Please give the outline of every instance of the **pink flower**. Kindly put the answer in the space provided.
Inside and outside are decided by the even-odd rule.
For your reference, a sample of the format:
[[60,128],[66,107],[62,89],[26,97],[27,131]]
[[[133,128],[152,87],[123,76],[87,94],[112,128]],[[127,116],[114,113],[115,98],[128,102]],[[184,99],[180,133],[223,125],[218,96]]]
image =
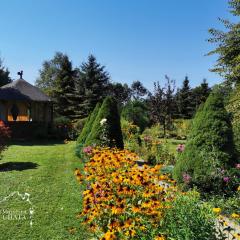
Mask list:
[[223,180],[226,184],[227,183],[230,181],[230,177],[224,177]]
[[145,142],[149,142],[153,139],[149,136],[144,136],[144,140]]
[[184,144],[180,144],[178,145],[176,150],[178,151],[176,152],[183,152],[185,148],[185,145]]
[[192,177],[188,174],[187,173],[183,173],[183,179],[184,183],[188,184],[189,183],[190,183]]
[[240,169],[240,163],[239,163],[237,164],[236,165],[236,169]]
[[91,155],[92,153],[93,148],[90,146],[86,147],[84,147],[83,150],[84,153],[88,155]]

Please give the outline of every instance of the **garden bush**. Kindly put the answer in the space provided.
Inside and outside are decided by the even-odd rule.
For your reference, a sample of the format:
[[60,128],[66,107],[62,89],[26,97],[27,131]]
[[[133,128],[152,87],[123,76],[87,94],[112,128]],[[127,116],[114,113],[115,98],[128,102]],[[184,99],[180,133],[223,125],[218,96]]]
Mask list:
[[233,133],[229,115],[224,107],[223,97],[220,90],[215,90],[209,97],[205,103],[204,106],[200,107],[193,121],[191,130],[184,152],[179,153],[176,165],[174,169],[174,176],[178,182],[183,183],[188,186],[196,185],[203,192],[219,192],[223,191],[225,186],[224,177],[222,174],[222,170],[226,170],[234,166],[235,162],[234,155]]
[[100,109],[101,105],[100,103],[97,103],[93,111],[88,117],[85,122],[84,126],[77,140],[76,153],[77,156],[80,157],[82,152],[83,147],[87,138],[91,132],[93,125],[94,122]]
[[144,153],[143,156],[144,160],[145,160],[151,165],[162,164],[167,165],[171,165],[175,164],[175,156],[169,150],[167,145],[162,142],[158,140],[151,140],[146,141],[146,137],[143,141],[143,147],[141,147],[146,149],[146,151],[145,152],[141,151]]
[[121,129],[120,116],[118,110],[118,106],[116,100],[112,97],[106,97],[96,117],[92,126],[90,134],[87,137],[86,142],[85,140],[85,145],[92,145],[101,146],[116,147],[122,150],[124,146],[122,133]]
[[1,153],[6,149],[8,141],[9,141],[11,133],[10,134],[10,129],[5,125],[3,121],[0,121],[0,159],[1,157]]
[[169,239],[180,240],[186,239],[191,240],[216,240],[215,232],[215,216],[210,205],[208,205],[200,201],[200,198],[198,193],[194,191],[190,191],[184,195],[183,194],[179,194],[174,201],[170,203],[171,207],[167,210],[165,215],[163,219],[163,226]]
[[100,102],[99,104],[98,102],[94,109],[92,113],[89,115],[83,128],[78,138],[77,142],[83,144],[84,144],[86,140],[92,129],[93,124],[95,120],[101,106]]
[[87,120],[87,116],[86,118],[83,118],[78,120],[73,123],[73,127],[76,132],[78,135],[79,136],[83,129],[85,124],[86,124]]
[[[70,119],[64,116],[59,116],[55,118],[54,119],[52,129],[51,128],[50,133],[54,138],[63,140],[68,139],[75,140],[77,135],[72,123]],[[43,138],[46,138],[48,134],[47,131],[44,136],[43,131],[41,134],[41,129],[39,128],[37,129],[40,129],[38,134],[43,135],[42,139]]]
[[122,110],[121,115],[122,117],[128,121],[133,123],[133,124],[138,126],[140,128],[140,132],[143,132],[145,128],[149,126],[150,122],[147,105],[143,102],[139,100],[133,100],[135,101],[130,101],[126,104]]
[[162,138],[163,136],[163,130],[161,128],[160,124],[156,124],[150,127],[151,128],[146,128],[142,134],[143,138],[145,136],[150,136],[154,139]]
[[232,121],[234,136],[234,143],[238,154],[238,158],[240,158],[240,86],[238,86],[232,93],[230,96],[230,98],[226,107],[229,113],[231,113],[232,117]]
[[176,130],[177,139],[186,139],[189,133],[190,128],[191,120],[187,119],[176,119],[175,121],[174,119],[174,123],[173,121],[175,132]]
[[140,128],[136,125],[131,122],[128,121],[123,118],[121,118],[121,126],[123,138],[125,148],[131,151],[133,151],[139,154],[141,153],[142,143],[140,135]]

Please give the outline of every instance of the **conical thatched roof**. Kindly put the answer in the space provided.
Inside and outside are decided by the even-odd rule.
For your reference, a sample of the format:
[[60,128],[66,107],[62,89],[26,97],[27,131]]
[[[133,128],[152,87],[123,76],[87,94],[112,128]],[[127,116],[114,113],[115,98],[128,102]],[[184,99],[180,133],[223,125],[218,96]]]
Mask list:
[[21,101],[25,100],[29,101],[48,102],[52,101],[51,100],[50,97],[49,97],[38,88],[32,85],[23,79],[19,79],[15,81],[13,81],[13,82],[3,86],[0,89],[0,100],[17,100]]

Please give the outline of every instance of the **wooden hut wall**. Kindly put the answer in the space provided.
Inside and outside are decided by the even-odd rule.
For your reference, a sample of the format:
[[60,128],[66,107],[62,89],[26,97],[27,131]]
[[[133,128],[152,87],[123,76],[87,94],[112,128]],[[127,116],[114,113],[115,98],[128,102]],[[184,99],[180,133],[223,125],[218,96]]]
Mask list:
[[11,122],[12,120],[13,122],[13,119],[11,111],[12,107],[14,104],[18,107],[19,113],[17,119],[17,121],[28,121],[30,120],[29,111],[29,104],[26,102],[8,102],[7,105],[7,120]]

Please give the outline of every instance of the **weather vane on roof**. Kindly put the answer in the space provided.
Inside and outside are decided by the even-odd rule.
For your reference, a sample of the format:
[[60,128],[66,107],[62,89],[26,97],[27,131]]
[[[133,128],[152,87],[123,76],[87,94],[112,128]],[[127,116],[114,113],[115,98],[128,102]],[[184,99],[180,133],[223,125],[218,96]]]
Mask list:
[[24,79],[22,78],[23,74],[23,71],[21,69],[21,71],[17,73],[20,77],[20,79]]

